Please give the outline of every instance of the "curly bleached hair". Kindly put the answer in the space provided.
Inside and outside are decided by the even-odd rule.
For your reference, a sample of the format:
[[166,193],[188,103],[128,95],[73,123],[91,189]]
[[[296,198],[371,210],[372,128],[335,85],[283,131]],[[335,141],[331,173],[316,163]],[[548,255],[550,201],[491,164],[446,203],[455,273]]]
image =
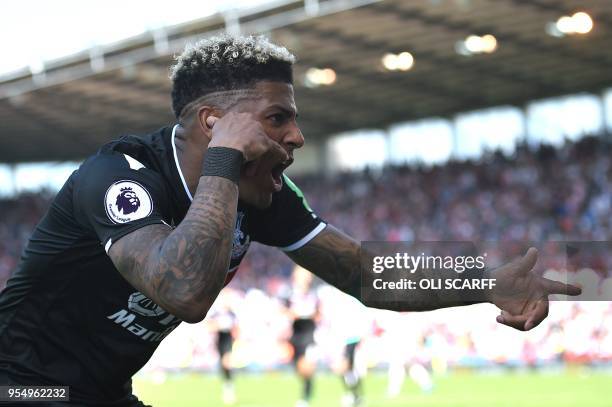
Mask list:
[[284,47],[273,44],[264,36],[236,36],[222,35],[207,38],[186,47],[182,54],[176,57],[176,63],[171,67],[172,93],[172,106],[175,116],[179,118],[187,106],[213,92],[229,91],[253,88],[258,81],[265,80],[281,81],[287,83],[292,83],[292,66],[296,58]]

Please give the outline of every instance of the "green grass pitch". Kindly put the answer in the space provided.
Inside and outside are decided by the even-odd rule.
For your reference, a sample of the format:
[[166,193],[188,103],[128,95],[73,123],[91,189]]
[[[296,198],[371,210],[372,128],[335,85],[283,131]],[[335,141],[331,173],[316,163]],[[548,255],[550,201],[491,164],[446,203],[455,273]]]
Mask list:
[[[431,394],[422,394],[414,384],[408,380],[404,384],[402,392],[396,399],[388,399],[385,394],[386,376],[381,373],[370,374],[365,382],[366,407],[397,407],[401,406],[450,407],[612,407],[612,372],[592,372],[583,368],[552,373],[507,372],[493,373],[480,373],[458,372],[435,378],[435,388]],[[157,407],[221,407],[221,383],[219,377],[209,374],[172,374],[162,384],[156,384],[140,375],[134,381],[134,392],[145,402]],[[290,373],[268,373],[259,375],[251,374],[237,375],[235,382],[238,401],[234,406],[249,407],[293,407],[301,389],[298,380]],[[330,374],[319,374],[316,378],[311,407],[326,407],[341,406],[340,400],[343,393],[340,379]]]

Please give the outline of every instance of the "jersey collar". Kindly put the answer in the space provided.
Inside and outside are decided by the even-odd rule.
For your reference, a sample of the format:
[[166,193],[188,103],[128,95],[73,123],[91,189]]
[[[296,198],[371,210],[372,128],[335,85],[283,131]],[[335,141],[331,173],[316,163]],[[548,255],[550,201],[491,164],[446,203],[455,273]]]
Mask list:
[[193,197],[187,185],[185,178],[181,169],[177,154],[177,151],[175,143],[175,137],[176,131],[180,124],[175,124],[172,130],[171,143],[173,154],[175,165],[176,167],[186,194],[190,202],[193,201]]

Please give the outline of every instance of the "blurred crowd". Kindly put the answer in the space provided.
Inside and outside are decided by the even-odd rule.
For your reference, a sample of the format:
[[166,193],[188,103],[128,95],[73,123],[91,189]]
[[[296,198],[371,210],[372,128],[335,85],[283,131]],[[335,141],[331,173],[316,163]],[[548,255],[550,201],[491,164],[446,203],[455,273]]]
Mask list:
[[43,191],[38,193],[26,193],[12,199],[0,199],[0,291],[4,288],[7,280],[16,266],[22,251],[31,233],[49,205],[54,194],[49,191]]
[[[612,268],[612,257],[606,247],[612,239],[612,144],[603,138],[588,137],[561,147],[519,145],[511,158],[494,151],[477,161],[452,162],[435,166],[398,166],[360,172],[295,178],[310,205],[321,218],[360,240],[409,241],[495,241],[509,248],[515,242],[567,241],[602,242],[603,248],[590,259],[589,268],[578,273],[597,294],[612,288],[608,273]],[[535,365],[555,361],[576,361],[593,363],[612,360],[612,309],[609,302],[568,302],[555,303],[545,324],[528,334],[512,331],[495,323],[495,309],[487,305],[425,313],[401,314],[362,309],[363,321],[369,321],[361,329],[365,338],[361,346],[370,364],[383,363],[399,351],[391,343],[402,337],[403,359],[424,358],[433,366],[490,364],[494,363]],[[279,251],[253,244],[230,287],[235,298],[238,321],[235,362],[239,366],[275,366],[290,361],[290,348],[287,343],[288,321],[276,296],[286,285],[292,269],[292,262]],[[50,202],[50,192],[0,200],[0,290],[14,268],[29,234]],[[174,349],[170,354],[159,352],[151,364],[172,367],[212,367],[216,362],[210,329],[205,324],[183,324],[161,346]],[[331,361],[334,353],[341,351],[336,330],[345,327],[335,291],[320,283],[322,311],[317,337],[321,359]],[[540,257],[539,266],[550,274],[566,268],[565,253]]]
[[[309,356],[316,360],[320,367],[333,370],[342,360],[347,342],[360,337],[356,358],[364,369],[389,367],[399,362],[408,367],[419,364],[438,374],[453,368],[556,368],[569,364],[606,366],[612,363],[612,303],[600,301],[559,301],[552,304],[548,318],[532,331],[526,333],[498,324],[495,319],[499,312],[492,304],[481,304],[463,308],[451,308],[422,313],[402,313],[366,308],[329,286],[321,285],[318,289],[320,312],[315,335],[316,344]],[[291,334],[291,319],[280,297],[255,289],[233,291],[229,290],[221,295],[234,297],[233,306],[236,317],[232,362],[234,367],[257,371],[282,368],[291,364],[292,349],[288,341]],[[216,340],[214,322],[208,319],[198,324],[182,324],[163,341],[143,372],[194,370],[214,371],[220,361],[215,346]]]

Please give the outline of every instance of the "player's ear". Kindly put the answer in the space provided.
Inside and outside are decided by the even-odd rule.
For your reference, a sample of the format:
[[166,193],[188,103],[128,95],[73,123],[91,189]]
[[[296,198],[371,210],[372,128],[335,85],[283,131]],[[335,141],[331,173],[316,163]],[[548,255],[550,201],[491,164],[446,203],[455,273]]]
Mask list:
[[221,117],[221,112],[217,109],[213,107],[209,106],[201,106],[198,110],[197,114],[198,124],[200,129],[205,136],[210,140],[212,136],[212,128],[215,120]]

